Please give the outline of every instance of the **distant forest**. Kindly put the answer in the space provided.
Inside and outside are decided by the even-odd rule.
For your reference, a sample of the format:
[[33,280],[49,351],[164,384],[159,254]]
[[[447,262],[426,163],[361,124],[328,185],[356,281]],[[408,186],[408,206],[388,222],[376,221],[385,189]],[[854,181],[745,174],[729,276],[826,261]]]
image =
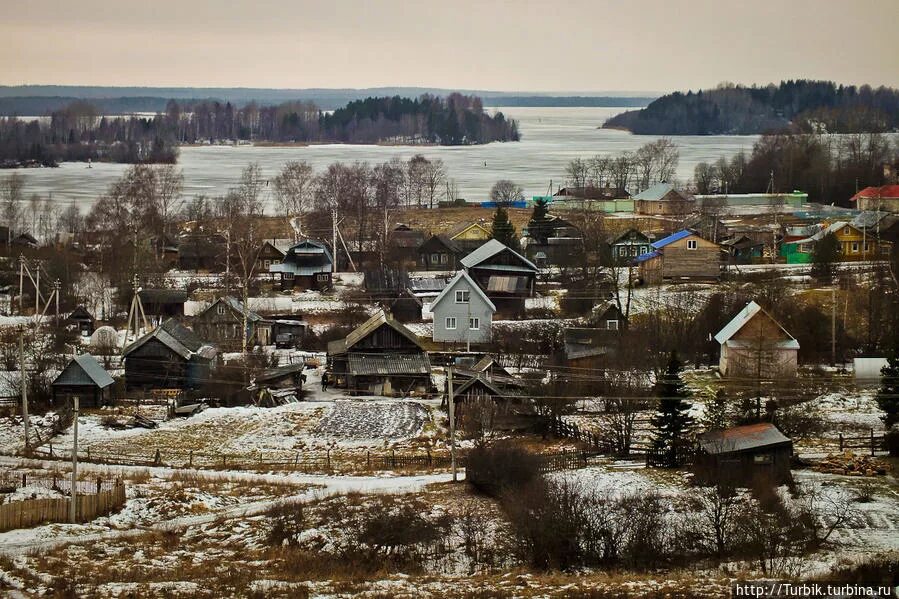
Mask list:
[[289,102],[274,106],[260,106],[252,102],[239,108],[230,103],[211,101],[186,102],[168,101],[164,110],[151,117],[106,117],[92,102],[76,101],[42,119],[29,121],[12,118],[0,118],[0,166],[35,165],[54,165],[64,161],[107,161],[129,163],[173,163],[177,161],[178,145],[226,140],[243,140],[280,143],[301,142],[388,143],[458,145],[487,143],[493,141],[517,141],[519,137],[517,122],[506,119],[502,113],[487,114],[479,97],[451,94],[445,98],[424,95],[419,98],[382,97],[350,102],[346,107],[327,113],[308,102]]
[[625,112],[606,121],[603,127],[625,129],[637,134],[678,135],[757,134],[776,131],[812,133],[858,133],[887,132],[899,129],[899,90],[885,87],[873,88],[867,85],[859,87],[838,85],[831,81],[791,80],[762,87],[748,87],[726,84],[711,90],[684,93],[678,92],[660,97],[641,110]]

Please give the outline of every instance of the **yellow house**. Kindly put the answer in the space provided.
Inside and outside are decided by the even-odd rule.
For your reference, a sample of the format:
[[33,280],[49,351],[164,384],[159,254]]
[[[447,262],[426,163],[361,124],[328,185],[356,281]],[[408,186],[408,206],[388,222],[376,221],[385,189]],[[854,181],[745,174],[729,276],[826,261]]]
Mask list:
[[448,237],[454,241],[485,241],[491,239],[491,230],[483,224],[478,222],[472,223],[462,223],[449,232]]
[[[823,237],[830,233],[834,234],[839,244],[842,261],[867,260],[877,259],[881,253],[876,239],[872,237],[870,233],[866,233],[860,228],[846,221],[838,221],[830,225],[815,237]],[[882,242],[880,247],[888,247]]]

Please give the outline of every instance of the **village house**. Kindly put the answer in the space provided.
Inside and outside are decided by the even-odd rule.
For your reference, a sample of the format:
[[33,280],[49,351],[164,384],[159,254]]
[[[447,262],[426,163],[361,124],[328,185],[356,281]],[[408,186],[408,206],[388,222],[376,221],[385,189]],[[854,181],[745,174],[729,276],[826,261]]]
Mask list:
[[747,235],[737,235],[737,236],[721,241],[721,247],[728,252],[730,264],[748,264],[759,263],[762,259],[765,253],[766,243],[755,241]]
[[856,205],[859,210],[876,212],[881,211],[886,212],[899,213],[899,185],[893,184],[876,187],[867,187],[860,191],[849,199],[857,204]]
[[114,380],[91,354],[82,354],[74,357],[53,381],[51,385],[52,389],[53,405],[58,406],[72,403],[73,398],[77,396],[81,407],[99,407],[110,404]]
[[348,389],[351,394],[404,395],[429,392],[432,386],[430,361],[421,341],[408,329],[382,310],[353,331],[345,338],[330,342],[327,349],[328,373],[332,385]]
[[533,297],[536,279],[539,269],[534,263],[495,239],[491,240],[463,258],[460,263],[473,281],[484,291],[496,308],[496,312],[505,315],[519,315],[524,313],[526,297]]
[[493,315],[497,308],[465,271],[460,271],[446,286],[430,306],[433,317],[433,342],[474,344],[486,343],[491,340],[491,329]]
[[251,347],[256,344],[263,345],[271,345],[271,323],[265,320],[257,313],[248,309],[238,300],[231,296],[224,296],[216,300],[209,306],[193,318],[192,325],[196,334],[223,349],[236,350],[242,348],[244,336],[244,323],[246,319],[246,332],[247,346]]
[[390,233],[388,239],[388,260],[392,263],[401,265],[405,268],[415,269],[416,265],[416,253],[417,249],[425,240],[426,236],[424,232],[420,230],[414,229],[405,224],[398,224]]
[[217,350],[175,319],[169,319],[152,331],[126,347],[123,352],[125,367],[126,388],[130,390],[139,389],[196,389],[209,381],[211,372],[215,366],[217,355]]
[[141,288],[138,293],[139,298],[145,314],[149,317],[158,319],[159,321],[174,317],[184,317],[184,305],[188,299],[188,293],[182,290],[168,289]]
[[455,242],[466,251],[472,251],[481,245],[492,237],[491,226],[483,222],[464,222],[458,224],[449,230],[446,234],[448,238]]
[[307,239],[294,245],[289,248],[280,263],[272,263],[267,270],[280,276],[281,290],[287,290],[297,289],[304,290],[319,290],[331,288],[334,265],[333,257],[327,246],[321,242]]
[[462,246],[445,235],[432,235],[417,248],[418,260],[418,267],[423,270],[430,271],[457,271],[459,261],[466,253]]
[[72,328],[78,332],[79,336],[88,337],[92,335],[95,329],[95,321],[93,317],[84,306],[78,306],[66,317],[67,326]]
[[721,250],[718,245],[707,240],[690,230],[682,230],[650,244],[653,251],[638,257],[635,261],[639,267],[640,280],[648,284],[655,284],[667,280],[698,279],[711,280],[719,278],[721,270]]
[[525,254],[539,266],[554,265],[568,266],[583,263],[584,255],[584,239],[580,229],[568,221],[556,216],[548,215],[546,221],[539,226],[540,234],[533,230],[530,224],[523,232],[525,239]]
[[257,254],[255,269],[259,273],[268,273],[271,265],[281,263],[290,248],[296,243],[295,240],[286,238],[273,238],[264,240]]
[[559,189],[550,199],[554,209],[565,210],[596,211],[611,213],[619,212],[630,213],[634,212],[634,201],[629,193],[624,189],[612,187],[599,187],[588,186],[584,187],[567,187]]
[[792,441],[771,423],[757,423],[720,430],[710,431],[699,437],[699,454],[696,458],[693,468],[696,482],[700,484],[730,484],[735,486],[750,487],[762,481],[767,481],[777,485],[790,482],[790,462],[792,455]]
[[651,237],[634,228],[630,228],[612,240],[610,244],[611,256],[614,262],[619,263],[625,263],[639,256],[650,253],[653,248],[651,247],[652,239]]
[[781,249],[781,256],[785,258],[788,263],[810,263],[815,244],[827,235],[831,234],[835,236],[839,247],[840,261],[847,261],[872,260],[889,253],[889,245],[883,242],[878,242],[877,238],[868,236],[864,228],[847,221],[838,221],[831,224],[808,237],[783,243]]
[[759,377],[769,379],[774,378],[791,377],[796,376],[799,342],[756,302],[751,301],[723,328],[715,335],[715,339],[720,345],[719,371],[725,377]]
[[492,383],[501,389],[507,388],[512,389],[523,389],[523,382],[519,378],[512,375],[506,368],[502,366],[494,355],[487,354],[475,361],[466,356],[456,359],[453,373],[454,379],[463,382],[476,377],[480,377]]
[[455,424],[458,429],[466,432],[472,436],[480,436],[489,434],[494,431],[521,431],[533,428],[536,411],[531,400],[517,395],[515,391],[501,386],[479,374],[464,381],[461,385],[455,386],[453,391]]
[[695,211],[696,202],[694,197],[678,190],[671,184],[665,182],[656,184],[633,197],[634,203],[634,209],[637,214],[644,215],[685,216]]

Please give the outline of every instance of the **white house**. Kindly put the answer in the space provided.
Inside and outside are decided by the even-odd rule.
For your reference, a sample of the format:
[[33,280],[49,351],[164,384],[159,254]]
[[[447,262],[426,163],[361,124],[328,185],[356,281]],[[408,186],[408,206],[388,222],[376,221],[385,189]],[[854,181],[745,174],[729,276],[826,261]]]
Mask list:
[[492,319],[496,309],[495,305],[465,271],[460,271],[445,287],[432,303],[430,309],[433,314],[433,341],[438,342],[469,343],[483,343],[490,340]]

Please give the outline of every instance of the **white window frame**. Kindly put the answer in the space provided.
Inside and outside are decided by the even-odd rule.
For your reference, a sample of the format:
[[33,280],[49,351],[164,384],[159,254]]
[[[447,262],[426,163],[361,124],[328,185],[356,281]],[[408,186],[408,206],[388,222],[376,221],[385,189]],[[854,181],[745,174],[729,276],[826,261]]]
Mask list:
[[445,328],[448,330],[455,330],[457,326],[456,317],[446,317],[445,320]]
[[460,304],[468,304],[470,301],[470,290],[455,290],[455,303]]
[[440,258],[440,254],[436,253],[432,253],[431,256],[431,264],[439,264]]
[[644,254],[648,253],[647,247],[645,246],[641,246],[640,249],[640,255],[644,255]]
[[694,239],[688,239],[687,242],[687,249],[690,250],[696,250],[698,247],[698,241]]
[[225,313],[225,307],[223,304],[219,304],[217,307],[217,314],[220,315],[224,315]]
[[619,330],[619,322],[616,318],[611,320],[607,320],[606,322],[606,326],[607,330],[612,330],[616,331]]
[[320,273],[316,275],[317,281],[322,282],[326,282],[328,279],[328,274],[324,273]]
[[469,330],[480,330],[480,318],[478,317],[469,317]]
[[447,264],[448,262],[448,255],[445,253],[441,253],[440,256],[440,263],[443,264]]
[[855,241],[854,240],[851,244],[851,252],[854,253],[858,253],[859,251],[859,242]]
[[294,278],[294,273],[292,272],[283,272],[282,275],[285,280],[293,280]]

